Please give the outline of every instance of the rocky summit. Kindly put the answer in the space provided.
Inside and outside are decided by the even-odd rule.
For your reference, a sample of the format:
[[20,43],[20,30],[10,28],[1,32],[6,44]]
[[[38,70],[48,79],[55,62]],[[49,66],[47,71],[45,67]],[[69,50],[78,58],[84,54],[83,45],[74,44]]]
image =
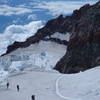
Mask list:
[[68,31],[71,35],[70,40],[68,41],[64,41],[64,43],[63,42],[59,40],[59,43],[63,43],[63,44],[67,45],[67,48],[66,53],[60,60],[56,65],[54,68],[60,72],[65,73],[75,73],[86,70],[87,69],[92,68],[98,65],[100,65],[100,1],[93,5],[86,4],[78,10],[73,11],[73,14],[69,16],[63,17],[63,15],[61,15],[57,18],[51,20],[47,22],[47,23],[43,28],[39,29],[35,35],[30,37],[24,42],[14,42],[12,45],[8,46],[7,51],[6,53],[1,56],[3,56],[19,48],[24,48],[29,46],[30,45],[38,42],[45,39],[45,37],[53,35],[55,32],[59,32],[63,34],[66,34]]

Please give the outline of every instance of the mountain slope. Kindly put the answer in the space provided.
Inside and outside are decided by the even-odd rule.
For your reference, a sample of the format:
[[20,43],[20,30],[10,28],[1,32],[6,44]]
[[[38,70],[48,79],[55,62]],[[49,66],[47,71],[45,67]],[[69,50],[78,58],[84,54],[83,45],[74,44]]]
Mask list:
[[[13,74],[9,76],[8,81],[10,82],[10,86],[8,90],[7,90],[5,85],[1,86],[0,89],[0,98],[3,100],[23,100],[31,100],[31,95],[35,95],[36,99],[37,100],[45,100],[43,99],[52,100],[99,100],[100,98],[100,85],[99,87],[100,81],[100,65],[99,67],[83,72],[81,72],[77,74],[63,74],[47,72],[40,72],[30,71],[26,71],[19,73],[13,73]],[[18,83],[20,87],[20,91],[18,92],[17,93],[16,86]]]
[[100,41],[99,43],[100,37],[100,1],[95,4],[91,6],[92,5],[88,5],[90,4],[85,5],[78,10],[73,11],[73,14],[70,16],[63,17],[61,14],[58,18],[48,21],[48,22],[43,28],[39,29],[35,35],[31,37],[30,37],[24,42],[16,42],[13,44],[9,46],[8,46],[6,54],[3,55],[5,55],[10,53],[15,50],[19,48],[24,48],[29,46],[32,44],[37,43],[41,40],[44,40],[47,36],[50,37],[57,32],[60,32],[60,34],[65,34],[68,32],[69,32],[71,36],[69,41],[66,41],[68,46],[67,51],[63,58],[58,62],[54,69],[61,71],[59,72],[70,73],[75,73],[81,71],[83,71],[90,68],[95,67],[95,66],[100,64],[99,60],[100,58],[100,52],[99,54],[100,48]]

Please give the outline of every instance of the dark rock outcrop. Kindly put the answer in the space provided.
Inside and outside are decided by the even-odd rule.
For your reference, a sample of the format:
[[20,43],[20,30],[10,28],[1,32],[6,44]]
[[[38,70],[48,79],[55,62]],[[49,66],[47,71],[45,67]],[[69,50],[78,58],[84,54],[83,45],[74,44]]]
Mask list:
[[65,40],[61,40],[57,38],[46,38],[42,40],[46,41],[50,41],[55,42],[59,44],[68,45],[68,41]]
[[94,5],[89,7],[89,5],[85,6],[87,10],[83,10],[84,14],[84,15],[81,16],[81,17],[77,22],[73,28],[72,35],[68,45],[67,51],[64,57],[59,61],[54,69],[61,71],[59,72],[68,73],[75,73],[81,71],[83,71],[87,69],[92,68],[98,65],[100,65],[99,59],[100,57],[100,1]]
[[[63,17],[61,14],[58,18],[48,21],[47,23],[43,28],[39,29],[35,35],[29,38],[24,42],[16,42],[13,44],[9,46],[8,46],[6,54],[7,54],[17,49],[18,48],[26,47],[30,45],[31,44],[38,42],[41,40],[45,39],[46,36],[49,36],[56,32],[64,33],[69,32],[71,35],[70,41],[65,43],[68,45],[66,54],[61,58],[61,59],[56,65],[54,69],[55,69],[61,72],[66,73],[75,73],[81,71],[83,71],[87,69],[92,68],[98,65],[100,65],[100,1],[95,4],[91,6],[92,5],[87,4],[82,7],[78,10],[73,11],[73,14],[70,16]],[[56,40],[57,42],[61,42],[62,41]],[[54,39],[51,40],[54,41]]]

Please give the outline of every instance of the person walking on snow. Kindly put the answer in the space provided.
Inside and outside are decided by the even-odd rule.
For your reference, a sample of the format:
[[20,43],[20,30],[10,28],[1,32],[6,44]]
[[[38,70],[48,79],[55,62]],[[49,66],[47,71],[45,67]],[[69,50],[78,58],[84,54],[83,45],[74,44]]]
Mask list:
[[7,82],[7,90],[9,87],[9,82]]
[[35,100],[35,96],[33,95],[31,96],[32,100]]
[[19,93],[19,85],[17,85],[17,90]]

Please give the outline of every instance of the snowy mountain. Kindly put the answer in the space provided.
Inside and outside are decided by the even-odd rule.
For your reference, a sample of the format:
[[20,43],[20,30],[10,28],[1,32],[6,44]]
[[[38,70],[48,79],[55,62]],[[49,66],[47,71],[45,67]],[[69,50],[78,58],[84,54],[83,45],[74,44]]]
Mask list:
[[19,48],[25,48],[33,44],[41,42],[41,40],[48,41],[48,40],[51,41],[55,42],[59,44],[68,45],[68,47],[65,55],[61,55],[63,56],[61,60],[59,61],[55,67],[55,69],[61,72],[68,73],[75,73],[81,71],[83,71],[87,69],[92,68],[98,65],[99,65],[99,41],[100,23],[99,21],[100,17],[99,12],[100,14],[100,6],[99,4],[100,2],[95,3],[97,4],[91,5],[87,4],[82,7],[78,10],[74,10],[72,15],[64,17],[65,16],[61,15],[58,17],[54,19],[48,21],[45,26],[38,30],[35,35],[32,36],[26,39],[26,41],[22,42],[15,41],[15,42],[7,47],[7,51],[3,56],[8,54]]
[[[54,68],[60,71],[61,72],[65,71],[66,72],[69,73],[82,71],[92,67],[96,67],[94,66],[97,65],[97,62],[95,65],[95,61],[94,61],[91,60],[90,57],[95,57],[90,54],[90,56],[88,52],[89,50],[91,51],[89,44],[88,40],[86,41],[88,44],[83,44],[84,42],[82,44],[81,50],[82,48],[84,51],[80,50],[78,51],[79,55],[76,53],[74,52],[76,52],[74,48],[73,47],[71,51],[69,48],[73,45],[72,42],[76,36],[77,34],[82,35],[81,32],[81,31],[85,33],[87,30],[87,33],[91,36],[90,32],[98,31],[99,33],[99,21],[98,23],[95,21],[99,20],[99,6],[99,2],[92,6],[88,4],[82,7],[78,10],[73,11],[73,14],[70,16],[64,17],[61,15],[58,17],[47,22],[45,26],[43,28],[43,23],[42,25],[41,21],[33,22],[27,25],[21,26],[14,25],[10,26],[6,29],[5,33],[6,39],[9,37],[9,39],[8,41],[6,40],[5,44],[3,44],[1,39],[1,45],[5,47],[1,49],[2,51],[0,52],[5,52],[7,49],[7,51],[0,59],[1,69],[8,70],[9,70],[10,66],[13,66],[15,69],[19,70],[21,69],[22,70],[26,67],[21,67],[20,69],[20,66],[33,66],[33,64],[40,67],[48,66],[50,68]],[[59,49],[57,50],[60,50],[60,46],[64,45],[63,46],[62,53],[58,53],[59,57],[59,58],[56,57],[57,55],[57,54],[52,51],[55,51],[57,47],[54,49],[46,49],[50,47],[55,47],[57,42]],[[76,60],[77,64],[75,65],[72,58],[71,59],[66,61],[67,58],[65,58],[66,56],[69,57],[69,56],[73,58],[73,57],[73,53],[77,54],[75,59],[74,60]],[[33,46],[37,46],[40,45],[40,50],[42,50],[36,53],[39,54],[34,56],[35,53],[31,52],[34,51],[36,47]],[[80,22],[84,23],[82,27],[86,24],[87,26],[87,28],[82,28],[79,26],[79,30],[76,26],[78,25],[77,22],[80,25]],[[68,69],[64,68],[67,62],[69,60],[68,64],[73,67],[70,67],[68,72],[66,70]],[[80,68],[80,66],[77,59],[84,59],[81,61],[79,61],[82,64]],[[65,47],[66,48],[67,48],[66,44],[67,46],[68,44],[68,48],[66,52],[67,53],[72,55],[70,55],[65,54]],[[86,50],[83,49],[84,47],[83,45],[87,45],[87,48],[90,48]],[[14,64],[17,64],[16,61],[18,61],[18,67],[14,66]],[[81,53],[81,55],[83,51],[84,56],[84,57],[80,56],[80,52]],[[87,61],[91,61],[90,62],[89,64],[87,63],[85,64],[86,61],[85,60],[88,59]],[[99,53],[94,59],[95,60],[99,57]],[[49,46],[44,49],[41,48],[47,45]],[[55,56],[56,58],[55,57],[54,63],[52,59],[53,59],[52,56]],[[44,61],[40,65],[35,63],[41,62]],[[11,45],[6,48],[7,44],[11,44]],[[52,52],[51,57],[48,55],[50,55],[49,52]],[[86,22],[86,20],[90,20],[89,22],[85,23]],[[93,66],[90,64],[92,62],[93,65],[93,62],[94,62],[94,64]],[[95,23],[95,27],[91,28]],[[73,50],[75,51],[72,53],[68,53],[68,52],[72,52]],[[38,59],[34,63],[34,59],[36,60],[36,58]],[[89,18],[92,16],[93,16],[93,19]],[[60,63],[59,59],[62,58]],[[79,41],[79,47],[81,46]],[[38,51],[38,47],[37,47],[36,51]],[[83,41],[80,37],[78,38]],[[44,41],[42,44],[41,40]],[[23,50],[26,51],[24,54]],[[54,46],[54,42],[56,42],[55,44],[55,46]],[[5,64],[5,59],[7,60]],[[71,60],[72,63],[69,63],[70,61]],[[1,34],[2,39],[4,39],[2,36]],[[85,55],[86,55],[87,58],[85,58]],[[89,26],[91,23],[91,27]],[[50,43],[47,41],[51,41]],[[99,49],[97,46],[97,50]],[[33,56],[32,58],[31,55],[33,55]],[[77,39],[76,39],[77,41],[79,40]],[[33,45],[32,46],[32,47],[29,46]],[[44,53],[43,54],[43,55],[40,54]],[[37,58],[33,57],[36,56],[36,57]],[[72,68],[75,67],[76,66],[76,68]],[[98,18],[98,19],[94,19],[97,18]],[[15,29],[13,28],[16,27]],[[37,29],[40,28],[39,30]],[[79,33],[78,32],[80,29]],[[16,40],[15,42],[13,41]],[[93,42],[94,44],[94,39]],[[17,42],[20,41],[22,42]],[[27,59],[27,64],[26,62]],[[33,27],[34,25],[34,29]],[[27,34],[28,32],[28,36]],[[21,39],[20,37],[21,35]],[[20,48],[20,52],[19,50]],[[29,53],[30,51],[30,55]],[[32,61],[33,59],[33,63]],[[56,64],[57,62],[57,66]],[[79,69],[78,67],[79,65]]]
[[[0,0],[0,15],[4,26],[2,26],[0,30],[1,30],[5,27],[7,28],[0,35],[0,54],[3,56],[0,56],[0,98],[3,100],[31,100],[31,95],[35,95],[37,100],[45,100],[43,99],[52,100],[99,100],[100,96],[100,89],[99,85],[100,79],[99,80],[100,68],[100,27],[100,0],[95,4],[92,3],[97,1],[83,1],[77,0],[68,1],[64,0],[60,1],[56,0],[43,0],[42,2],[34,0],[19,0],[21,1],[15,0]],[[5,89],[8,81],[10,84],[9,89]],[[19,92],[15,89],[18,84],[19,86]],[[47,21],[50,18],[54,18],[45,23],[43,20]],[[81,6],[88,2],[93,5],[85,4],[87,5]],[[41,17],[37,19],[37,15]],[[11,21],[7,21],[10,17]],[[6,21],[5,18],[9,18]],[[61,74],[65,72],[67,74]],[[74,10],[72,14],[73,8]],[[81,8],[78,7],[82,6]],[[61,8],[58,7],[61,6]]]

